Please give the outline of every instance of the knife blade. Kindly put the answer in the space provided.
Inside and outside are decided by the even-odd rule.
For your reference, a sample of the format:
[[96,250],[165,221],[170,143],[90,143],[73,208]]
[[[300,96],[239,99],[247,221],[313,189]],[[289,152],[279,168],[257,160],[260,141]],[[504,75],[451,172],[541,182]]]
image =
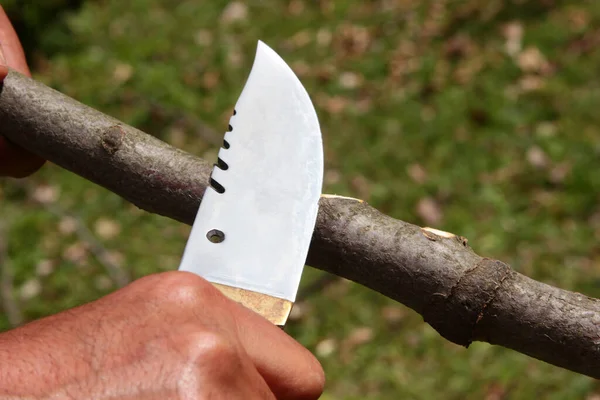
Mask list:
[[235,107],[207,189],[202,200],[183,255],[179,270],[193,272],[210,281],[227,296],[260,314],[275,324],[283,326],[291,310],[298,288],[316,221],[323,177],[323,149],[318,117],[308,93],[292,70],[278,54],[259,40],[252,69]]

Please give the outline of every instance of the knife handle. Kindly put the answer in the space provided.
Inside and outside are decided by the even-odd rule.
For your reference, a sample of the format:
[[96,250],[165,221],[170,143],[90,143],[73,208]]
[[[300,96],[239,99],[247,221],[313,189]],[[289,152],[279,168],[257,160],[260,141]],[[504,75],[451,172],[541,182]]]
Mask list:
[[212,284],[226,296],[231,299],[239,303],[257,313],[279,327],[283,328],[291,311],[293,304],[291,301],[252,291],[220,284],[212,282]]

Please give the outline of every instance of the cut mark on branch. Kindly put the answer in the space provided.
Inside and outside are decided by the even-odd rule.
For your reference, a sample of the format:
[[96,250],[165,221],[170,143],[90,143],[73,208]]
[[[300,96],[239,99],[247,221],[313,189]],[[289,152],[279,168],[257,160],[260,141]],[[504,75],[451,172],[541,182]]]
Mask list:
[[360,199],[349,197],[336,195],[330,194],[321,194],[321,198],[332,199],[340,199],[356,201],[362,203],[365,201]]
[[455,234],[429,227],[422,227],[421,230],[424,236],[428,238],[430,240],[435,241],[439,239],[437,238],[452,238],[456,236]]

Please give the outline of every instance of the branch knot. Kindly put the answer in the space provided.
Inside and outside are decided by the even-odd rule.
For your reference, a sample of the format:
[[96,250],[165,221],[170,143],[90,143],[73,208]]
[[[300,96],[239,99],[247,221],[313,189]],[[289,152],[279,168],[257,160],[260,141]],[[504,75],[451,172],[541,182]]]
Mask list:
[[120,125],[113,125],[105,131],[102,134],[101,142],[104,149],[111,155],[115,153],[120,149],[123,139],[125,133]]
[[464,271],[456,282],[448,288],[437,290],[425,308],[423,313],[425,320],[445,338],[455,343],[468,347],[474,339],[474,329],[477,324],[484,316],[486,310],[496,297],[505,281],[510,277],[513,272],[510,266],[500,261],[486,258],[481,258],[479,262]]

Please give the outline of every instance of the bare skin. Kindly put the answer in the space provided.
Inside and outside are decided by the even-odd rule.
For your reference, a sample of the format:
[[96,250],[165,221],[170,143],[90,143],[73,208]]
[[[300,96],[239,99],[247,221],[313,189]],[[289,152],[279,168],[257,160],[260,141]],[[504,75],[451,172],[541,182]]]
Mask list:
[[319,363],[308,351],[277,327],[258,315],[225,297],[207,281],[191,273],[173,271],[143,278],[99,300],[59,314],[42,319],[0,335],[0,399],[109,399],[114,400],[153,399],[317,399],[323,391],[324,375]]
[[[28,324],[0,335],[0,399],[21,400],[53,399],[124,400],[275,399],[317,399],[323,391],[324,373],[319,363],[312,354],[280,329],[260,316],[225,297],[207,281],[190,273],[174,271],[147,276],[99,300]],[[18,38],[0,5],[0,85],[10,67],[29,76],[29,71]],[[0,136],[0,176],[24,177],[38,170],[45,161],[9,143]]]
[[[30,72],[26,62],[22,47],[18,38],[12,26],[1,5],[0,6],[0,85],[8,73],[8,68],[11,68],[30,77]],[[8,176],[20,178],[30,175],[43,166],[44,160],[37,156],[21,148],[10,143],[0,136],[0,176]]]

